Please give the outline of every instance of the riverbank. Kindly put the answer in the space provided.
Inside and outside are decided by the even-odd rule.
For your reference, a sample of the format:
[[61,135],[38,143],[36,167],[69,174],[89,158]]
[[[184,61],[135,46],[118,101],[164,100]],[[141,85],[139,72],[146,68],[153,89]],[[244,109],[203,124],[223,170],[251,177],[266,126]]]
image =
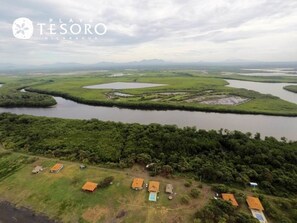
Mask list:
[[[196,111],[207,112],[242,114],[261,115],[278,116],[293,117],[297,117],[297,105],[274,97],[264,97],[260,99],[256,100],[255,99],[251,100],[249,99],[247,103],[243,103],[236,106],[217,105],[207,106],[210,104],[199,103],[201,104],[196,103],[195,105],[191,104],[152,102],[147,101],[143,102],[116,101],[101,100],[95,99],[88,99],[78,96],[73,95],[68,93],[50,90],[45,90],[34,88],[26,88],[27,91],[61,97],[65,99],[74,101],[78,103],[89,105],[98,106],[114,107],[123,108],[134,109],[163,111],[170,110]],[[273,111],[265,110],[268,105]],[[257,108],[262,106],[266,106],[262,110]],[[250,96],[255,92],[250,91]],[[280,110],[275,109],[280,107]],[[256,108],[253,106],[257,106]]]
[[290,86],[285,86],[284,89],[291,92],[296,93],[297,93],[297,86],[295,85],[288,85]]
[[[22,92],[18,93],[23,99],[32,95],[32,100],[23,100],[19,107],[26,106],[46,107],[56,104],[51,96],[59,96],[80,103],[88,105],[125,108],[147,110],[176,110],[193,111],[240,114],[250,114],[293,117],[297,117],[297,104],[292,103],[269,94],[262,94],[252,90],[228,87],[228,82],[221,78],[201,76],[164,76],[150,76],[136,75],[120,77],[109,77],[97,75],[75,75],[70,78],[67,76],[56,76],[34,77],[18,79],[11,79],[5,76],[6,83],[2,91],[9,86],[18,89],[25,87],[28,92],[24,93]],[[149,83],[158,84],[157,87],[130,89],[120,89],[115,95],[113,89],[86,89],[84,86],[113,83],[123,84],[129,83],[142,84]],[[207,103],[221,97],[230,98],[238,97],[243,99],[245,103],[226,103],[219,101],[215,101],[215,103]],[[3,104],[4,107],[12,106],[16,108],[18,103],[14,102],[16,104]],[[185,94],[174,94],[177,92],[182,92]],[[42,98],[35,100],[37,96]],[[129,95],[129,97],[122,96]]]
[[51,220],[48,218],[42,215],[37,214],[33,211],[27,208],[23,207],[17,207],[7,201],[0,201],[0,222],[3,223],[10,223],[14,222],[25,223],[55,223],[56,221]]

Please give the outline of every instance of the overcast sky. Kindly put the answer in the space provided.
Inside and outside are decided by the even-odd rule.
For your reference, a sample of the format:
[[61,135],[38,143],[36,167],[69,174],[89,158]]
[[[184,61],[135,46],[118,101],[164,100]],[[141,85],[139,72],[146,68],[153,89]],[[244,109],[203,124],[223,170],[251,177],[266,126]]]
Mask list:
[[[44,64],[62,62],[95,63],[101,61],[123,62],[147,59],[163,59],[169,61],[193,62],[198,61],[248,60],[263,61],[297,61],[297,0],[86,0],[82,1],[64,0],[1,0],[0,15],[0,63],[35,64]],[[14,38],[11,28],[13,21],[20,17],[31,18],[35,27],[37,22],[46,22],[50,19],[61,19],[66,21],[70,19],[105,23],[108,30],[106,34],[96,39],[57,39],[41,39],[35,35],[29,40],[22,40]]]

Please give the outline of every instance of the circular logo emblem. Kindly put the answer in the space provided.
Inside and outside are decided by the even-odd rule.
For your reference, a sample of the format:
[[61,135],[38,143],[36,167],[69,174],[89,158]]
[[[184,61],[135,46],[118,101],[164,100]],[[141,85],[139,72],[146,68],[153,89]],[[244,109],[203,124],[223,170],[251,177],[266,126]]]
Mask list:
[[22,39],[29,39],[32,37],[33,33],[33,24],[31,20],[27,18],[23,17],[21,18],[19,18],[14,21],[12,27],[12,31],[15,38]]

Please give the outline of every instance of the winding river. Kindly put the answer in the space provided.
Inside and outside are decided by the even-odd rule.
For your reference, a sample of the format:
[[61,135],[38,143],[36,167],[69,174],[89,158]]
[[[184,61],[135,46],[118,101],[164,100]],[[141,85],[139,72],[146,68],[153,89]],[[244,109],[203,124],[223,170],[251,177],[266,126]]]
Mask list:
[[[173,124],[179,127],[194,126],[200,129],[204,129],[208,130],[212,129],[219,130],[220,128],[254,133],[259,132],[263,136],[273,136],[279,139],[283,136],[291,140],[297,140],[297,117],[284,117],[259,115],[228,114],[208,112],[196,112],[173,110],[163,111],[139,110],[135,110],[112,107],[93,106],[77,103],[73,101],[64,99],[60,97],[54,97],[57,102],[57,105],[50,108],[0,108],[0,113],[5,112],[9,112],[17,114],[25,114],[37,116],[42,116],[75,119],[89,119],[96,118],[105,121],[112,121],[128,123],[133,123],[148,124],[152,123],[167,124]],[[268,87],[271,83],[265,83]],[[228,81],[233,88],[232,82]]]
[[242,88],[259,92],[263,94],[270,94],[278,97],[284,100],[297,104],[297,94],[283,89],[283,87],[290,85],[297,85],[297,84],[279,83],[273,83],[253,82],[247,81],[229,80],[225,80],[230,84],[227,86],[237,88]]

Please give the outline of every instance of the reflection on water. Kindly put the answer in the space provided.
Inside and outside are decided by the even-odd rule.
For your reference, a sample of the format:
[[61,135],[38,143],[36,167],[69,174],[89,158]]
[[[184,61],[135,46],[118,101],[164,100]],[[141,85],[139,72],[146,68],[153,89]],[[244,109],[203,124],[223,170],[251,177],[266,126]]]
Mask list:
[[280,117],[260,115],[221,114],[219,113],[195,112],[172,110],[174,111],[152,111],[140,110],[122,109],[114,107],[109,107],[93,106],[81,104],[58,97],[54,97],[57,102],[57,105],[51,108],[0,108],[0,112],[10,112],[18,114],[26,114],[39,116],[55,117],[77,119],[87,119],[96,118],[105,121],[112,121],[128,123],[133,123],[148,124],[152,123],[167,124],[174,124],[180,127],[190,126],[194,126],[200,129],[204,129],[208,130],[212,129],[219,130],[220,128],[254,133],[259,132],[263,136],[273,136],[277,138],[284,136],[289,139],[293,140],[297,140],[297,117]]
[[284,86],[293,85],[297,85],[297,84],[279,83],[270,83],[252,82],[248,81],[230,80],[225,80],[230,84],[227,86],[237,88],[242,88],[259,92],[263,94],[270,94],[278,97],[284,100],[297,104],[297,94],[292,92],[286,91],[288,90],[283,89]]
[[128,82],[115,82],[111,83],[102,84],[86,86],[83,88],[92,89],[131,89],[144,88],[153,87],[164,86],[167,84],[160,84],[146,83]]
[[252,72],[254,73],[238,73],[239,75],[250,76],[293,76],[294,78],[294,75],[297,79],[297,74],[295,73],[278,72],[270,72],[272,73],[266,72],[259,72],[261,73],[255,72],[256,73]]
[[245,71],[249,71],[252,73],[239,73],[240,75],[255,76],[296,76],[297,78],[297,71],[293,68],[269,68],[265,69],[241,69]]

